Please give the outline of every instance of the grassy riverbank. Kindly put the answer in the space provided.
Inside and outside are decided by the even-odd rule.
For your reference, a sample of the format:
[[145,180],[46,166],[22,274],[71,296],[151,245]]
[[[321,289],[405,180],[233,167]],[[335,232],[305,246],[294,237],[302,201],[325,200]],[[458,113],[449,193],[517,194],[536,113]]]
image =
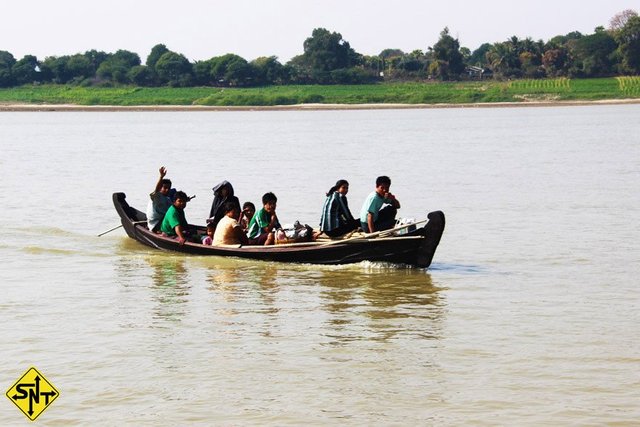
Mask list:
[[449,104],[508,102],[555,101],[587,101],[640,98],[640,76],[594,79],[571,79],[519,80],[507,82],[486,81],[474,82],[387,83],[374,85],[296,86],[273,86],[261,88],[213,88],[207,87],[185,88],[155,88],[123,87],[111,88],[56,85],[28,86],[0,89],[0,104],[70,104],[84,106],[98,105],[103,106],[185,106],[190,105],[213,106],[268,106],[308,104]]

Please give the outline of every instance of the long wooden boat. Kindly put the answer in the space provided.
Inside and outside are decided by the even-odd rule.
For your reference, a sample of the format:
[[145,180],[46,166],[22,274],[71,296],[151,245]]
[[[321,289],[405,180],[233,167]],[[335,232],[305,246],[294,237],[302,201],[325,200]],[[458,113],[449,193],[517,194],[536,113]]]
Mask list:
[[[420,227],[401,235],[396,232],[383,232],[337,240],[332,240],[264,246],[209,246],[196,243],[187,242],[182,245],[175,239],[156,234],[147,228],[146,214],[132,207],[127,203],[125,193],[119,192],[113,194],[113,203],[121,219],[122,225],[129,237],[143,244],[157,249],[197,255],[216,256],[228,256],[270,261],[321,264],[345,264],[366,261],[377,261],[406,264],[424,268],[430,265],[445,227],[445,217],[441,211],[435,211],[428,214],[428,222]],[[204,233],[206,227],[196,226],[199,233]]]

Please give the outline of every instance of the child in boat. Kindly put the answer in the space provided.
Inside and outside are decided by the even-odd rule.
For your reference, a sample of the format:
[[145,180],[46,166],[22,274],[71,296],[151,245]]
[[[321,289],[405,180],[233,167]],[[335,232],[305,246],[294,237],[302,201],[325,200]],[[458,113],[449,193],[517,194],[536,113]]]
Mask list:
[[184,244],[189,236],[189,226],[185,217],[184,210],[190,198],[183,191],[177,191],[173,204],[169,207],[160,227],[160,231],[165,235],[169,237],[177,237],[181,245]]
[[376,179],[376,189],[366,199],[361,209],[360,218],[361,227],[366,234],[393,228],[395,224],[395,217],[400,206],[399,202],[394,195],[389,192],[391,181],[389,177],[385,176],[381,176]]
[[248,244],[248,240],[236,218],[237,218],[239,214],[237,206],[234,202],[228,202],[224,204],[225,215],[220,220],[215,228],[212,246],[224,245]]
[[238,222],[242,228],[243,232],[247,232],[249,224],[255,213],[255,205],[251,202],[245,202],[242,207],[242,211],[239,218]]
[[171,190],[172,183],[171,180],[165,178],[167,171],[163,165],[159,170],[160,175],[154,191],[150,195],[150,200],[147,207],[147,222],[149,230],[156,232],[158,232],[162,223],[164,217],[173,202],[169,195]]
[[208,224],[206,230],[206,234],[202,239],[202,244],[205,245],[212,245],[213,241],[214,231],[215,233],[215,228],[212,223]]
[[276,213],[277,198],[274,193],[270,192],[264,194],[262,198],[263,208],[256,212],[250,221],[247,233],[249,241],[248,245],[273,245],[275,242],[273,231],[278,228],[281,228]]
[[320,231],[331,237],[338,237],[355,230],[360,226],[360,222],[354,219],[350,211],[346,195],[349,189],[349,184],[346,180],[342,179],[337,181],[335,185],[326,194],[326,198],[323,208],[320,221]]

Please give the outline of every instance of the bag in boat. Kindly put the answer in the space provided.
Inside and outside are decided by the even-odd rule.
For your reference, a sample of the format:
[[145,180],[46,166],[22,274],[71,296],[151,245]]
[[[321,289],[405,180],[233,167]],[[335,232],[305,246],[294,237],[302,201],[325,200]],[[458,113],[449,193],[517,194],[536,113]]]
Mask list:
[[[395,227],[401,227],[406,225],[415,223],[417,221],[413,218],[401,218],[396,221],[396,223]],[[397,236],[403,235],[416,230],[416,226],[414,225],[410,225],[407,227],[403,228],[393,233]]]
[[287,226],[283,228],[276,230],[275,235],[275,243],[278,244],[295,243],[311,241],[313,234],[313,229],[308,224],[303,225],[297,220],[293,225]]

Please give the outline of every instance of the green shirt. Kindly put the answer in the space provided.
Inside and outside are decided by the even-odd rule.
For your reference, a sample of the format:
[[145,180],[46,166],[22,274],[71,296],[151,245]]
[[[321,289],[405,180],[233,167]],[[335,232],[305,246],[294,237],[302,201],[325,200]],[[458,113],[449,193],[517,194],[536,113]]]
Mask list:
[[173,236],[177,235],[175,231],[175,227],[179,225],[186,227],[187,223],[184,213],[184,210],[178,209],[172,205],[167,211],[163,220],[160,230],[169,236]]
[[379,212],[383,205],[391,203],[391,201],[381,196],[374,190],[367,198],[363,204],[360,215],[360,221],[366,224],[368,215],[370,213],[372,214],[374,223],[378,218]]
[[[263,230],[270,224],[271,219],[271,215],[263,207],[257,211],[250,221],[247,233],[248,238],[252,239],[256,238],[266,231]],[[275,228],[279,228],[280,224],[276,221]]]
[[270,222],[270,216],[263,207],[255,213],[250,222],[248,229],[247,234],[249,238],[254,239],[264,232],[264,228],[268,226]]

